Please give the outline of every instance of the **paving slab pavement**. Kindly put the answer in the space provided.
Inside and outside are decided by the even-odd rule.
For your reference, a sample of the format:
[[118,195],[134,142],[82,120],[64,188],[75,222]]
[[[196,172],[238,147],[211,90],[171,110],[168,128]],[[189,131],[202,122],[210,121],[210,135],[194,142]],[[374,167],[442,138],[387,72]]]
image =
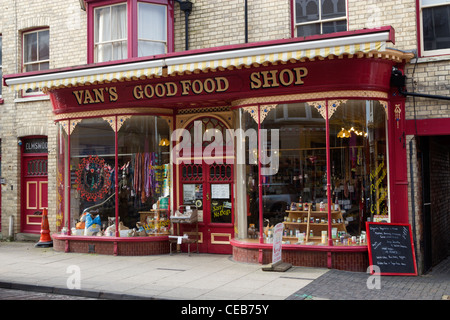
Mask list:
[[382,276],[379,280],[380,287],[369,287],[368,280],[373,281],[367,273],[303,267],[293,267],[284,272],[273,272],[263,271],[261,265],[235,262],[230,255],[192,254],[179,253],[171,255],[139,256],[135,257],[55,252],[52,248],[34,248],[34,242],[4,242],[0,243],[0,288],[47,292],[104,299],[137,299],[199,301],[257,301],[342,300],[448,300],[450,296],[450,257],[437,266],[428,274],[416,277],[406,276]]
[[284,300],[330,270],[321,268],[294,267],[284,272],[270,272],[262,271],[262,265],[242,263],[233,261],[230,255],[194,254],[189,255],[182,253],[171,255],[139,256],[135,257],[56,252],[51,248],[35,248],[33,242],[0,242],[0,286],[7,288],[39,289],[67,294],[101,297],[147,299],[182,300]]

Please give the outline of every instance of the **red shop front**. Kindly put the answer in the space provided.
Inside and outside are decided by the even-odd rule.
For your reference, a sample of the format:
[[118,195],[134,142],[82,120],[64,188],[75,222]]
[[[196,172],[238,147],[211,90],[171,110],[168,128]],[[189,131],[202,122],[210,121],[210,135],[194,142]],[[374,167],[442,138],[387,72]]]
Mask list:
[[[112,63],[6,76],[6,84],[20,89],[39,87],[49,94],[58,128],[58,197],[56,208],[56,231],[53,235],[56,250],[101,252],[112,254],[160,254],[169,252],[169,236],[176,232],[193,233],[192,226],[174,226],[169,219],[182,206],[196,208],[198,213],[198,234],[200,252],[233,254],[234,260],[268,264],[271,259],[272,226],[283,222],[283,260],[296,265],[318,266],[364,271],[368,265],[365,221],[408,222],[407,207],[406,158],[404,142],[404,98],[389,85],[393,68],[402,69],[411,55],[385,47],[387,42],[394,42],[394,31],[391,27],[338,33],[333,35],[257,43],[183,52]],[[100,228],[93,233],[83,231],[94,217]],[[89,222],[82,215],[87,211],[92,213]]]

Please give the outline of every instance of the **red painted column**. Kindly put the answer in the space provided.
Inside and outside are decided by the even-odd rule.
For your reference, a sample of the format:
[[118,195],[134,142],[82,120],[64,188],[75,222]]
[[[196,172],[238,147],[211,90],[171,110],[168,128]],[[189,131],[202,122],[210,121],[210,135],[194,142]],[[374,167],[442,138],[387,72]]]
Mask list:
[[389,157],[389,165],[390,193],[389,197],[391,221],[393,223],[409,223],[408,214],[408,189],[406,139],[405,102],[405,97],[400,94],[396,91],[391,91],[388,109],[388,135]]

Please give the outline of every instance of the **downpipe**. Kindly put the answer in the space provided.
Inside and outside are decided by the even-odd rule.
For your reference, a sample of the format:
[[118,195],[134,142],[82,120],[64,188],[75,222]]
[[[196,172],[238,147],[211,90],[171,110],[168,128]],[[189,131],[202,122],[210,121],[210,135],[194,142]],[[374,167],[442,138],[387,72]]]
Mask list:
[[8,235],[8,239],[9,241],[13,241],[14,239],[14,218],[11,214],[11,216],[9,216],[9,227],[8,231],[9,231]]

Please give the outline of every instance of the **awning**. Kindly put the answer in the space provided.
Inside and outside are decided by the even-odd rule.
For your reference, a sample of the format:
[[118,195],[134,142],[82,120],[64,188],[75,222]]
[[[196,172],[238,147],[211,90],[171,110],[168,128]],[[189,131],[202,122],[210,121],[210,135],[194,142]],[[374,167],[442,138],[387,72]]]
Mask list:
[[376,54],[388,59],[401,59],[400,52],[386,48],[386,42],[393,42],[394,31],[390,26],[377,29],[353,31],[329,35],[315,36],[304,39],[290,39],[224,47],[189,51],[162,55],[149,60],[134,62],[120,62],[106,66],[90,65],[60,70],[48,70],[37,73],[26,73],[15,75],[4,75],[4,83],[16,90],[23,90],[41,88],[44,92],[60,88],[89,85],[117,81],[129,81],[162,76],[174,76],[180,74],[201,71],[207,72],[211,70],[224,69],[232,67],[252,66],[278,62],[299,61],[303,59],[328,58],[337,56],[361,54],[363,55]]
[[67,87],[84,85],[88,85],[107,82],[128,80],[149,78],[162,75],[163,65],[163,60],[152,60],[143,62],[109,66],[103,67],[95,67],[77,70],[71,70],[31,75],[23,74],[15,78],[6,78],[4,82],[15,90],[25,90],[38,88],[45,89],[55,89],[63,87]]
[[331,39],[323,41],[309,41],[269,47],[254,48],[245,50],[235,50],[210,54],[204,54],[175,58],[166,60],[169,75],[173,75],[185,72],[193,72],[196,70],[207,71],[212,69],[247,66],[258,64],[281,62],[287,62],[291,60],[313,59],[321,57],[325,58],[331,55],[336,56],[340,56],[346,54],[350,54],[376,52],[382,52],[386,50],[386,45],[387,35],[380,34],[371,41],[366,41],[368,36],[354,36],[350,39]]

